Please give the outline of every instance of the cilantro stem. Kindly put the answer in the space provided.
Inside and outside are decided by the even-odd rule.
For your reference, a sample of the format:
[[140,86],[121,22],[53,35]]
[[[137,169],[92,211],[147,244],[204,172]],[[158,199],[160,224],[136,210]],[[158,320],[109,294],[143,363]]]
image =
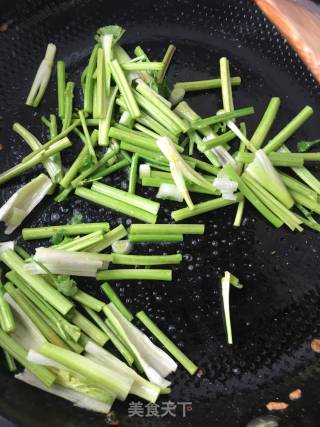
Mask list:
[[279,97],[272,97],[264,114],[251,139],[251,143],[257,150],[261,148],[276,118],[280,105],[281,101]]
[[[212,89],[221,88],[221,79],[219,78],[214,78],[216,79],[203,80],[187,82],[179,82],[175,84],[175,87],[183,88],[186,92],[193,91],[207,90]],[[241,77],[231,77],[230,81],[231,81],[232,86],[239,86],[241,83]]]
[[172,281],[172,270],[158,269],[151,269],[129,269],[107,270],[98,272],[96,278],[98,280],[110,281],[111,280],[139,280]]
[[57,82],[58,104],[58,114],[60,118],[64,118],[65,100],[65,89],[66,83],[65,66],[65,62],[61,60],[60,60],[58,61],[57,62]]
[[183,240],[183,234],[129,234],[128,239],[129,241],[133,243],[150,242],[154,243],[159,242],[163,243],[164,242],[182,242]]
[[112,256],[112,263],[116,265],[126,265],[143,266],[156,265],[175,264],[179,264],[182,260],[182,254],[166,255],[125,255],[113,253]]
[[129,233],[132,235],[137,234],[141,234],[145,235],[150,234],[150,235],[161,234],[167,235],[192,234],[197,234],[202,235],[204,234],[205,226],[202,224],[142,224],[132,224],[129,229]]
[[163,81],[168,69],[176,48],[174,45],[170,44],[167,49],[163,59],[162,62],[162,68],[160,72],[158,73],[157,78],[158,83],[160,83]]

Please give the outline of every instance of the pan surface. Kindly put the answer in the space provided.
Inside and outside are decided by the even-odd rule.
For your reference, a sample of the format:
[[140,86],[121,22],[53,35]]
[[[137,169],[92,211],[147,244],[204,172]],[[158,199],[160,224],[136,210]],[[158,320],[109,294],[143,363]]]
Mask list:
[[[318,426],[320,413],[319,399],[319,365],[317,357],[310,349],[310,339],[320,335],[320,310],[319,235],[307,229],[301,234],[271,228],[247,203],[243,226],[236,230],[232,225],[236,209],[232,207],[199,217],[193,222],[206,223],[205,237],[186,238],[183,245],[137,246],[137,253],[172,253],[179,250],[185,255],[183,264],[174,268],[173,283],[115,283],[120,295],[133,312],[144,309],[159,325],[202,369],[202,374],[192,378],[180,367],[173,379],[173,389],[170,399],[177,407],[173,415],[142,417],[129,415],[130,402],[139,401],[131,395],[126,403],[115,405],[114,409],[122,426],[217,426],[245,426],[252,418],[266,413],[265,404],[271,400],[287,401],[289,392],[298,387],[303,390],[303,399],[291,404],[286,412],[280,414],[281,426]],[[307,103],[315,109],[315,115],[290,141],[292,148],[299,139],[319,138],[319,88],[298,58],[277,32],[249,0],[214,0],[206,1],[178,0],[150,1],[54,0],[0,1],[0,20],[9,23],[8,31],[0,33],[0,103],[1,125],[0,141],[4,147],[0,157],[1,171],[18,162],[28,151],[24,144],[10,129],[15,120],[28,127],[42,140],[46,140],[46,132],[40,123],[40,116],[56,110],[55,75],[50,83],[44,100],[37,111],[24,106],[25,98],[48,41],[57,44],[57,58],[66,61],[69,78],[77,83],[88,58],[95,31],[99,26],[116,23],[127,28],[122,44],[130,51],[138,44],[149,50],[155,60],[160,60],[170,41],[178,47],[169,74],[169,82],[204,79],[219,75],[218,60],[222,55],[230,58],[232,74],[241,76],[243,83],[235,92],[235,104],[238,108],[253,105],[257,114],[247,121],[250,136],[271,96],[280,96],[282,103],[277,122],[272,130],[273,135]],[[97,427],[106,425],[105,418],[74,408],[68,403],[20,383],[1,367],[0,376],[0,414],[17,425],[30,427],[55,426],[83,427],[93,423]],[[86,221],[107,220],[113,225],[132,223],[129,218],[90,204],[72,196],[62,206],[49,199],[40,205],[25,222],[24,227],[65,223],[75,210],[82,213]],[[231,311],[235,344],[227,347],[221,315],[218,281],[224,270],[231,270],[245,285],[243,290],[232,290]],[[215,91],[205,95],[198,93],[187,97],[192,106],[203,116],[210,115],[220,107],[220,92]],[[1,204],[22,184],[35,175],[34,171],[1,188]],[[160,222],[168,221],[176,205],[171,202],[162,207]],[[79,282],[82,288],[99,295],[97,283],[85,280]],[[128,181],[125,173],[109,181],[120,188],[126,188]],[[192,409],[183,418],[181,402],[191,402]],[[74,154],[71,150],[62,155],[65,165],[71,162]],[[140,194],[155,195],[154,191],[145,191],[139,186]],[[166,396],[159,403],[163,409],[170,398]],[[80,105],[81,98],[79,93],[75,101]],[[14,237],[20,241],[18,231]]]

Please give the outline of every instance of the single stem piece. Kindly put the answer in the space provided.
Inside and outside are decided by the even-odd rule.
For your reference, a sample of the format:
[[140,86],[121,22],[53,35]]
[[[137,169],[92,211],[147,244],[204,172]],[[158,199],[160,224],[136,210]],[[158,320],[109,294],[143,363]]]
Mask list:
[[264,148],[264,151],[267,153],[278,150],[303,124],[305,121],[313,115],[313,110],[310,106],[306,106],[274,137],[272,138]]
[[129,321],[133,320],[134,317],[128,309],[127,309],[118,296],[112,288],[109,283],[105,282],[105,283],[101,285],[101,288],[104,293],[108,298],[116,307],[125,318]]
[[130,161],[126,160],[128,159],[124,159],[110,166],[105,167],[101,167],[92,175],[90,175],[90,181],[94,181],[110,175],[115,172],[124,168],[130,165]]
[[102,251],[111,246],[115,242],[127,236],[127,232],[123,225],[121,223],[120,225],[116,227],[104,235],[102,241],[88,248],[87,247],[87,251],[95,253],[98,253]]
[[209,150],[218,146],[224,145],[233,140],[237,137],[236,136],[234,132],[230,130],[220,135],[207,139],[203,139],[197,146],[200,152],[206,153]]
[[163,80],[166,74],[170,64],[176,48],[174,45],[170,44],[168,47],[166,52],[162,61],[162,68],[160,72],[158,73],[157,78],[158,83],[161,83]]
[[118,92],[118,88],[117,87],[113,87],[111,88],[110,89],[110,93],[107,99],[106,112],[105,117],[101,120],[99,120],[99,137],[98,144],[101,145],[109,145],[109,132],[111,124],[112,116],[116,97]]
[[308,186],[304,184],[298,180],[282,172],[281,171],[280,175],[283,180],[285,184],[288,188],[289,190],[293,190],[306,196],[310,198],[315,201],[317,201],[318,197],[317,193]]
[[[304,163],[304,157],[300,155],[301,153],[285,153],[271,152],[268,156],[271,162],[274,166],[291,167],[302,167]],[[238,153],[237,160],[244,163],[251,163],[255,158],[255,153],[242,152],[244,153]],[[308,154],[316,154],[315,158],[319,157],[318,153],[305,153]]]
[[32,240],[39,239],[50,238],[54,236],[58,233],[62,231],[65,236],[71,236],[84,235],[92,233],[96,231],[100,231],[107,232],[110,228],[109,223],[105,222],[99,223],[91,223],[69,224],[63,224],[54,226],[27,228],[22,229],[22,236],[24,240]]
[[3,331],[7,333],[10,333],[14,331],[16,326],[12,311],[9,304],[8,303],[4,297],[5,290],[1,282],[0,283],[0,324]]
[[96,278],[98,280],[110,281],[111,280],[139,280],[172,281],[172,270],[158,269],[119,269],[117,270],[107,270],[98,272]]
[[129,229],[129,232],[131,235],[136,234],[142,234],[146,235],[148,234],[153,235],[158,234],[162,235],[162,234],[166,235],[189,234],[196,234],[203,235],[206,227],[202,224],[157,224],[153,225],[145,224],[132,224]]
[[[214,78],[216,79],[203,80],[187,82],[179,82],[175,84],[175,87],[181,88],[185,90],[187,92],[192,91],[207,90],[212,89],[221,88],[221,79],[219,78]],[[230,79],[232,87],[233,86],[239,86],[241,83],[241,77],[231,77]]]
[[178,348],[159,328],[147,315],[144,311],[141,311],[136,314],[136,316],[142,323],[159,341],[172,356],[192,375],[198,370],[198,367]]
[[133,243],[150,242],[156,243],[161,242],[182,242],[183,240],[183,234],[129,234],[128,239],[129,241]]
[[302,194],[295,191],[291,191],[291,194],[296,203],[298,203],[303,206],[318,214],[320,214],[320,204],[312,200],[306,196]]
[[121,66],[124,71],[161,71],[163,67],[163,63],[161,62],[130,62],[126,63],[122,63]]
[[146,126],[151,129],[156,133],[161,136],[168,136],[174,143],[178,143],[178,139],[176,135],[175,134],[171,132],[163,126],[158,121],[146,114],[146,113],[142,112],[139,118],[137,118],[137,122],[141,123],[142,125]]
[[137,118],[140,114],[140,110],[136,101],[133,95],[131,88],[121,67],[117,59],[110,62],[110,67],[112,75],[119,88],[121,94],[124,98],[125,102],[127,106],[127,109],[130,114],[132,118]]
[[76,195],[85,199],[93,202],[103,206],[110,209],[113,209],[126,215],[131,216],[145,222],[151,223],[155,223],[157,218],[156,215],[136,207],[131,204],[120,201],[116,199],[94,191],[87,189],[83,187],[78,187],[75,192]]
[[64,118],[65,98],[65,89],[66,83],[65,66],[65,62],[61,60],[60,60],[58,61],[57,62],[57,83],[58,103],[58,114],[60,118]]
[[65,89],[64,96],[64,103],[65,101],[64,108],[64,116],[62,122],[63,126],[62,127],[62,131],[64,131],[70,127],[72,120],[73,105],[74,89],[75,85],[74,82],[69,81],[71,82],[67,82]]
[[251,139],[251,143],[257,150],[261,148],[276,118],[280,105],[281,101],[279,97],[272,97],[264,114]]
[[178,264],[182,261],[182,254],[166,255],[125,255],[113,253],[112,256],[112,264],[125,265],[146,266],[155,265]]
[[96,163],[97,161],[96,155],[94,150],[90,134],[89,133],[86,123],[84,113],[81,109],[79,112],[79,116],[82,126],[85,137],[86,147],[87,145],[88,151],[88,152],[91,156],[94,162]]
[[229,120],[246,116],[254,114],[255,111],[253,107],[245,107],[245,108],[234,110],[233,111],[220,114],[217,114],[213,116],[202,119],[197,120],[192,123],[192,128],[195,129],[199,129],[215,124],[228,121]]
[[139,157],[137,154],[134,154],[132,158],[130,169],[129,181],[128,192],[132,194],[135,194],[137,179],[137,171],[138,167]]
[[106,72],[104,58],[104,52],[102,48],[98,48],[97,57],[96,81],[97,87],[97,118],[103,119],[106,113],[105,109],[106,93]]
[[95,71],[96,67],[97,59],[97,53],[99,46],[97,43],[92,51],[89,61],[86,74],[84,92],[84,105],[83,107],[84,111],[88,113],[92,113],[93,101],[93,88],[94,82],[93,75]]
[[103,347],[108,340],[108,336],[100,329],[88,319],[84,316],[78,311],[77,310],[73,310],[70,316],[71,319],[73,323],[77,326],[90,338],[96,343],[102,347]]
[[229,62],[227,58],[224,57],[219,60],[220,66],[220,71],[221,85],[223,105],[223,110],[224,108],[225,112],[230,112],[234,110],[234,106],[233,99],[230,72]]

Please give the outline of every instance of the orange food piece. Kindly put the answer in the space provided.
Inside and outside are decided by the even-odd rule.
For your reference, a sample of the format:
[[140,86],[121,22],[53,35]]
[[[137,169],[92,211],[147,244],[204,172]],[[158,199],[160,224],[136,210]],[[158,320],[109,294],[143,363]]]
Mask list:
[[292,400],[297,400],[301,398],[302,394],[302,393],[301,389],[297,388],[297,389],[292,391],[289,395],[289,399]]
[[287,409],[289,405],[287,403],[283,402],[270,402],[266,404],[267,409],[270,411],[276,411],[283,410]]
[[311,348],[314,352],[319,353],[320,353],[320,339],[313,339],[311,343]]

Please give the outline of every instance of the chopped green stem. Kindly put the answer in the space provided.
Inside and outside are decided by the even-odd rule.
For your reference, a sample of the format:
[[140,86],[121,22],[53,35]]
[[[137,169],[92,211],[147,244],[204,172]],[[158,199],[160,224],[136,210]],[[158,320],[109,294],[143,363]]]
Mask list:
[[5,350],[3,350],[7,365],[9,372],[15,372],[17,371],[17,367],[14,358]]
[[62,131],[64,131],[70,127],[72,120],[73,105],[74,89],[75,85],[74,82],[67,82],[65,89],[64,96],[64,103],[65,101],[64,108],[64,114],[62,122],[63,126],[62,127]]
[[166,74],[173,56],[176,49],[177,48],[173,45],[171,43],[168,47],[166,52],[162,61],[162,68],[159,73],[158,72],[157,79],[158,83],[161,83],[163,80]]
[[[302,167],[304,163],[304,156],[303,158],[304,153],[285,153],[271,152],[268,156],[271,162],[274,166],[291,167]],[[253,153],[244,152],[242,153],[238,153],[237,158],[238,161],[246,163],[250,163],[254,160],[255,156]],[[305,153],[308,154],[313,154],[313,153]],[[314,153],[315,154],[319,153]]]
[[74,179],[72,180],[71,185],[71,186],[75,188],[82,185],[85,182],[86,178],[90,177],[93,174],[103,166],[111,159],[115,157],[119,150],[118,146],[115,148],[106,152],[101,159],[92,165],[87,168],[78,176]]
[[159,328],[147,315],[144,311],[141,311],[136,314],[136,316],[142,323],[159,341],[172,356],[192,375],[198,370],[198,367],[178,348]]
[[231,80],[230,73],[229,62],[227,58],[224,57],[220,59],[220,71],[221,85],[223,105],[223,109],[227,112],[232,112],[234,109]]
[[264,114],[251,139],[251,143],[257,150],[261,148],[276,118],[280,105],[281,101],[279,97],[272,97]]
[[201,143],[197,144],[197,146],[200,152],[206,152],[211,149],[225,144],[235,139],[236,135],[230,130],[218,136],[216,136],[212,138],[204,140],[201,140]]
[[124,71],[161,71],[163,67],[163,63],[161,62],[138,62],[132,63],[134,62],[129,62],[127,63],[122,63],[121,66]]
[[103,332],[94,324],[84,316],[78,311],[77,310],[73,310],[70,316],[71,319],[73,323],[79,327],[83,332],[95,342],[103,348],[104,344],[108,341],[108,336]]
[[56,202],[60,203],[65,200],[74,189],[72,188],[74,187],[68,187],[70,188],[63,189],[60,192],[54,199]]
[[[57,124],[57,120],[55,115],[54,114],[50,114],[50,127],[49,125],[50,137],[51,139],[57,136],[58,135]],[[61,159],[60,160],[61,162]]]
[[98,48],[97,57],[96,81],[97,89],[96,87],[97,93],[97,118],[103,119],[106,113],[105,109],[106,93],[106,74],[104,58],[104,52],[102,48]]
[[187,132],[189,129],[189,125],[184,121],[165,104],[157,97],[145,83],[141,82],[137,85],[136,89],[143,97],[145,99],[149,100],[155,107],[169,118],[173,122],[179,127],[182,132]]
[[143,197],[133,194],[124,191],[108,185],[97,182],[92,184],[92,190],[96,192],[113,198],[119,201],[119,202],[123,202],[148,212],[154,215],[157,215],[160,205],[158,202],[155,202]]
[[27,360],[27,351],[10,336],[0,329],[0,346],[5,350],[17,361],[29,371],[33,374],[45,385],[49,387],[54,383],[55,379],[55,375],[48,369],[42,366],[32,363]]
[[156,215],[136,207],[131,204],[120,201],[116,199],[94,191],[87,189],[83,187],[78,187],[75,192],[76,195],[80,197],[100,205],[105,207],[111,209],[115,210],[128,216],[131,216],[140,220],[144,222],[155,223],[157,218]]
[[177,222],[189,218],[208,212],[221,208],[231,205],[235,203],[240,200],[227,200],[221,197],[220,198],[216,198],[208,201],[197,204],[195,204],[193,209],[187,208],[189,207],[184,208],[171,212],[171,217]]
[[121,223],[120,225],[110,231],[103,236],[103,240],[100,242],[92,246],[87,249],[89,252],[95,252],[97,253],[102,251],[111,246],[114,242],[119,240],[127,236],[127,232],[123,225]]
[[115,172],[124,168],[130,165],[130,161],[126,160],[128,159],[124,159],[110,166],[105,167],[105,166],[100,167],[93,175],[90,175],[90,179],[88,180],[92,181],[97,180],[110,175]]
[[109,132],[111,124],[113,111],[116,97],[118,92],[118,88],[116,87],[114,88],[110,88],[110,94],[107,100],[106,112],[105,117],[101,120],[99,120],[99,145],[109,145]]
[[89,61],[86,74],[84,92],[84,104],[83,108],[85,112],[90,113],[92,113],[93,103],[93,88],[94,82],[93,75],[95,71],[97,62],[97,53],[99,46],[97,43],[92,51]]
[[30,240],[39,239],[50,238],[54,236],[58,233],[62,231],[65,236],[72,236],[83,235],[92,233],[96,231],[100,231],[107,232],[110,228],[109,223],[105,222],[99,223],[91,223],[69,224],[63,224],[54,226],[27,228],[22,229],[22,236],[24,240]]
[[219,114],[209,117],[203,119],[199,119],[193,122],[192,125],[193,129],[199,129],[215,124],[228,121],[229,120],[246,116],[254,114],[255,111],[253,107],[246,107],[244,108],[221,114]]
[[61,60],[60,60],[58,61],[57,62],[57,82],[58,104],[58,114],[60,118],[64,118],[65,100],[65,89],[66,83],[65,66],[65,62]]
[[[207,90],[212,89],[221,88],[221,79],[219,78],[214,78],[216,79],[203,80],[187,82],[179,82],[175,84],[175,87],[181,88],[185,90],[187,92],[192,91]],[[230,79],[232,86],[239,86],[241,83],[241,77],[231,77]]]
[[109,336],[111,341],[115,347],[123,357],[125,359],[129,366],[131,366],[134,362],[134,357],[132,353],[128,348],[122,341],[118,336],[116,331],[109,319],[106,319],[105,322],[109,330]]
[[97,312],[101,311],[104,305],[104,302],[79,289],[78,290],[75,295],[72,296],[72,299],[86,307]]
[[223,168],[228,177],[233,181],[237,182],[239,190],[246,199],[248,199],[251,204],[269,221],[278,229],[283,223],[267,206],[263,204],[260,200],[252,191],[243,181],[237,174],[231,165],[227,165]]
[[73,304],[69,301],[62,295],[58,291],[53,288],[41,277],[28,273],[24,268],[24,262],[16,253],[11,250],[7,250],[1,254],[1,259],[6,265],[17,273],[21,277],[25,280],[29,286],[33,289],[61,313],[64,315],[68,313],[73,307]]
[[16,326],[15,323],[14,317],[11,309],[10,306],[4,297],[4,288],[1,282],[0,283],[0,324],[3,331],[7,333],[10,333],[14,331]]
[[139,160],[139,158],[138,154],[134,154],[132,158],[130,169],[129,181],[128,192],[132,194],[135,194],[137,179],[137,172]]
[[205,230],[204,224],[157,224],[153,225],[145,224],[132,224],[129,229],[129,233],[132,235],[137,234],[143,234],[147,235],[148,234],[153,235],[158,234],[163,235],[196,234],[203,235]]
[[132,118],[137,118],[140,114],[140,110],[136,101],[133,95],[132,90],[120,65],[116,58],[110,62],[110,67],[112,75],[116,83],[119,88],[121,95],[123,96],[129,113]]
[[150,136],[153,138],[157,139],[161,136],[159,135],[153,131],[144,126],[139,124],[135,124],[134,126],[136,130],[143,132],[145,135]]
[[101,230],[97,230],[82,237],[74,239],[65,243],[63,242],[59,244],[54,246],[53,248],[56,249],[75,252],[76,251],[81,251],[103,240],[103,233]]
[[[300,168],[292,168],[292,169],[299,177],[302,181],[303,181],[318,194],[320,195],[320,182],[307,168],[303,167],[298,167]],[[290,153],[290,151],[284,144],[280,149],[279,151],[283,153]]]
[[286,174],[281,172],[280,175],[283,180],[285,184],[288,188],[289,190],[293,190],[306,196],[316,201],[318,197],[317,193],[308,186],[304,184],[298,180]]
[[182,254],[166,255],[126,255],[112,253],[112,264],[125,265],[145,266],[154,265],[178,264],[182,261]]
[[146,268],[148,269],[125,269],[111,270],[101,271],[97,273],[96,279],[105,281],[116,280],[139,280],[172,281],[172,270],[158,269],[152,269]]
[[25,260],[29,258],[30,258],[30,254],[21,247],[22,246],[15,245],[14,250],[15,248],[15,251],[21,258]]
[[302,194],[295,191],[291,191],[291,194],[296,203],[298,203],[314,212],[318,214],[320,214],[320,204],[312,200],[306,196]]
[[38,311],[34,304],[9,282],[5,286],[6,291],[13,299],[39,330],[46,339],[53,344],[57,345],[61,347],[66,347],[64,342],[54,331],[39,315]]
[[[168,178],[154,177],[150,176],[152,177],[143,177],[142,180],[142,186],[159,187],[164,183],[173,184],[174,184],[174,180],[172,178]],[[212,189],[210,190],[199,185],[191,182],[186,182],[186,187],[188,191],[193,192],[205,194],[217,195],[221,193],[212,186]]]
[[112,288],[109,283],[105,282],[105,283],[101,285],[101,288],[104,293],[108,298],[116,307],[125,318],[129,321],[133,320],[134,316],[131,313],[125,306],[120,299],[116,293]]
[[99,315],[92,309],[88,307],[84,306],[82,307],[96,324],[104,333],[108,338],[109,336],[109,329]]
[[91,137],[88,130],[85,119],[84,113],[81,109],[79,112],[79,115],[83,130],[85,137],[86,145],[88,149],[88,152],[91,156],[94,162],[97,162],[96,154],[95,153],[92,142]]
[[140,117],[136,119],[138,122],[145,126],[146,126],[151,129],[156,133],[161,136],[168,136],[174,143],[178,143],[178,139],[176,135],[175,134],[171,132],[163,126],[158,121],[146,114],[146,113],[142,112]]
[[245,200],[239,201],[237,209],[236,214],[233,225],[236,227],[239,227],[241,224],[243,216],[244,208],[245,204]]
[[264,148],[264,151],[267,153],[278,150],[303,124],[313,113],[313,109],[309,106],[306,106],[274,137],[272,138]]
[[183,234],[130,234],[129,233],[128,240],[133,243],[150,242],[158,243],[159,242],[182,242],[183,240]]

